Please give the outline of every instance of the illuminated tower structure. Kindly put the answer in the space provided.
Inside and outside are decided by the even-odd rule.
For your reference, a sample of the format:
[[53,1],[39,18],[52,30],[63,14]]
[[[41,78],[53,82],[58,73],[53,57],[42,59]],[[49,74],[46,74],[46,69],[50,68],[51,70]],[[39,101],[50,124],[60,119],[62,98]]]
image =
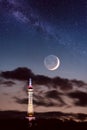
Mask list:
[[28,88],[28,106],[27,115],[28,113],[27,119],[30,121],[35,120],[34,114],[33,101],[33,90],[31,77],[29,80],[29,84],[27,90]]

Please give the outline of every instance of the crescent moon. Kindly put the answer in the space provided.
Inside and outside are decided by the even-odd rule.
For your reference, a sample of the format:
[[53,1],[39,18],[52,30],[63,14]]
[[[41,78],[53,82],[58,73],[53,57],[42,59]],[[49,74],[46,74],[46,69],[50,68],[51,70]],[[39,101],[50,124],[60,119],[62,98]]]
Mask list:
[[52,71],[57,69],[59,67],[60,63],[60,61],[58,57],[56,57],[57,59],[57,63],[55,67],[50,69],[51,71],[52,69]]
[[44,61],[45,67],[49,70],[53,71],[54,70],[55,70],[59,67],[60,63],[60,61],[58,57],[54,55],[50,55],[48,56],[44,59]]

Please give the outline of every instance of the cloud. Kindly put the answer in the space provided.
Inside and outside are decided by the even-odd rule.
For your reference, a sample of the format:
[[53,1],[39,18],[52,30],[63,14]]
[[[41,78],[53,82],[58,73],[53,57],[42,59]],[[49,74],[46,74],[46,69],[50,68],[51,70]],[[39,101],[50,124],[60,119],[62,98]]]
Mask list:
[[35,83],[41,85],[47,85],[49,87],[57,88],[61,88],[63,90],[68,90],[72,89],[73,86],[71,81],[70,80],[59,77],[57,77],[51,78],[46,76],[40,75],[36,75],[35,78]]
[[73,92],[68,94],[69,96],[70,97],[74,99],[76,99],[74,103],[76,106],[87,106],[87,93],[76,91],[77,92]]
[[55,87],[59,86],[62,90],[67,90],[72,89],[72,82],[70,80],[58,77],[56,77],[53,79],[54,87]]
[[15,83],[13,80],[5,80],[5,79],[0,77],[0,85],[3,85],[5,87],[11,87],[16,84]]
[[47,98],[52,98],[56,99],[60,97],[58,96],[62,94],[60,93],[55,90],[52,90],[46,93],[46,95]]
[[[34,95],[34,102],[33,100],[34,104],[34,105],[39,106],[49,107],[56,106],[64,106],[65,104],[61,97],[62,96],[59,96],[57,91],[56,90],[54,91],[49,91],[44,93],[44,92],[40,94],[38,92],[35,94]],[[28,104],[28,99],[27,98],[21,99],[17,97],[14,97],[15,101],[20,104]],[[56,94],[58,95],[55,95]]]
[[79,81],[74,79],[73,81],[72,79],[72,83],[77,86],[80,87],[85,86],[83,85],[87,85],[86,83],[80,80]]
[[2,71],[1,76],[7,79],[11,79],[24,80],[28,80],[30,76],[32,78],[34,75],[31,70],[27,68],[22,68],[20,67],[12,71],[9,71],[3,72]]
[[52,79],[49,77],[42,75],[36,75],[34,76],[35,84],[41,85],[45,85],[50,86],[48,85],[52,83]]
[[[85,82],[74,79],[74,80],[65,79],[60,77],[53,77],[53,78],[42,75],[35,75],[30,69],[23,67],[24,68],[20,67],[12,71],[9,71],[1,72],[2,79],[4,78],[3,82],[0,81],[3,85],[5,87],[10,85],[10,87],[13,86],[13,87],[16,86],[15,88],[17,89],[17,84],[14,85],[15,82],[14,81],[15,79],[19,81],[19,82],[23,82],[22,85],[22,89],[21,87],[17,90],[23,92],[20,94],[20,98],[16,93],[16,95],[12,97],[15,102],[15,103],[22,104],[26,105],[28,103],[27,94],[27,87],[29,79],[29,77],[31,77],[33,82],[34,92],[34,103],[36,106],[49,107],[49,108],[53,106],[56,107],[67,107],[65,108],[69,109],[73,106],[80,107],[86,107],[87,105],[87,84]],[[25,93],[26,97],[23,97],[22,93]]]
[[47,102],[44,101],[43,103],[42,100],[36,101],[38,100],[34,100],[34,104],[36,104],[38,106],[42,106],[49,107],[56,106],[56,104],[55,103],[51,101]]
[[[50,100],[49,102],[45,102],[44,99],[43,97],[43,99],[39,99],[39,100],[34,99],[33,103],[34,101],[34,105],[38,106],[42,106],[49,107],[57,105]],[[17,103],[22,104],[28,104],[28,99],[27,98],[23,99],[20,99],[16,97],[13,99],[15,99]]]
[[17,103],[22,104],[28,104],[28,99],[26,98],[22,99],[15,97],[13,98],[15,99]]
[[11,86],[16,84],[12,81],[5,81],[3,82],[2,83],[2,84],[8,87],[13,87]]
[[51,90],[51,91],[46,92],[46,98],[54,99],[60,102],[61,105],[65,105],[65,104],[61,97],[62,93],[59,92],[55,90]]
[[[35,75],[30,69],[26,68],[25,68],[20,67],[12,71],[6,71],[1,73],[1,76],[7,79],[13,79],[28,81],[29,79],[29,77],[31,77],[33,81],[33,85],[43,85],[50,89],[52,88],[57,89],[59,88],[60,90],[65,91],[72,90],[73,88],[73,84],[71,80],[70,82],[70,80],[58,77],[51,78],[43,75]],[[25,91],[25,88],[24,89]]]
[[[80,80],[75,80],[77,79],[73,80],[66,79],[59,77],[54,77],[52,78],[47,76],[41,75],[36,75],[28,68],[24,67],[21,67],[17,68],[11,71],[7,71],[1,72],[0,76],[7,79],[13,79],[28,81],[30,77],[32,78],[34,86],[35,85],[44,85],[49,88],[53,88],[56,89],[58,88],[62,90],[63,91],[65,91],[72,90],[74,87],[75,86],[79,89],[85,86],[87,86],[87,84],[84,82]],[[9,84],[13,82],[12,81],[10,82],[9,80]]]

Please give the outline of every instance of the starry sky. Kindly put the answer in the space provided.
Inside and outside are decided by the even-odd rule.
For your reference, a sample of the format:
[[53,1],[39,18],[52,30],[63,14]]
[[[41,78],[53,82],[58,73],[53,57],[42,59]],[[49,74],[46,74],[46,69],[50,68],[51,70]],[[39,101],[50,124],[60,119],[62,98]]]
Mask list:
[[[86,102],[87,96],[87,70],[86,72],[87,66],[87,0],[27,0],[0,0],[0,73],[7,72],[5,75],[0,76],[0,110],[27,110],[27,101],[26,96],[27,96],[25,88],[26,84],[24,77],[21,77],[21,82],[19,77],[26,71],[25,75],[32,73],[34,80],[34,84],[35,91],[34,95],[35,111],[47,111],[49,106],[49,110],[52,111],[60,110],[63,112],[74,112],[78,113],[78,112],[87,114],[87,100]],[[59,68],[54,71],[49,71],[44,65],[44,58],[49,55],[54,55],[58,56],[60,60],[60,64]],[[7,75],[9,70],[11,79],[8,79],[9,75]],[[26,68],[16,70],[16,69],[20,67],[24,67]],[[39,83],[38,84],[37,79],[40,79]],[[6,105],[10,103],[12,105]]]

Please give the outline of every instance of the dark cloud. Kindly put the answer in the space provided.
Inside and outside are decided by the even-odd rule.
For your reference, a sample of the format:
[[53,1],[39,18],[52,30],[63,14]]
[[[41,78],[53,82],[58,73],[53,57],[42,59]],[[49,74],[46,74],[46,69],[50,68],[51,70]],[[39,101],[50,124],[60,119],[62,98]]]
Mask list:
[[85,86],[83,85],[87,85],[87,84],[80,80],[78,80],[78,81],[74,79],[73,81],[72,79],[72,83],[77,86],[80,87]]
[[83,86],[87,85],[85,82],[77,80],[73,80],[65,79],[60,77],[56,77],[52,78],[42,75],[36,75],[32,72],[33,71],[25,67],[19,67],[12,71],[9,71],[1,72],[1,77],[3,77],[7,79],[11,79],[24,80],[28,81],[30,77],[32,78],[33,82],[33,84],[44,85],[48,87],[51,87],[57,89],[55,88],[59,88],[64,91],[67,90],[65,91],[69,90],[72,90],[74,85],[78,87],[79,89],[79,87],[83,87]]
[[[63,98],[59,97],[63,94],[57,92],[56,90],[52,90],[54,91],[40,92],[39,94],[39,90],[37,93],[34,93],[34,100],[33,101],[36,106],[48,106],[46,107],[55,106],[61,106],[65,105],[65,104],[62,99]],[[22,104],[27,104],[28,102],[28,98],[25,98],[21,99],[17,97],[13,97],[17,103]],[[59,96],[58,94],[59,94],[61,95]]]
[[1,76],[8,79],[12,79],[23,80],[28,80],[30,76],[32,78],[34,75],[31,70],[27,68],[22,68],[20,67],[12,71],[9,71],[3,72],[2,71]]
[[34,95],[34,104],[37,106],[48,106],[48,107],[52,106],[56,106],[57,104],[58,103],[54,103],[51,99],[46,97],[44,93],[39,94],[38,92],[37,95]]
[[52,83],[52,79],[49,77],[41,75],[36,75],[35,78],[35,84],[41,85],[45,85],[50,86],[48,85]]
[[53,98],[56,99],[60,97],[58,96],[62,94],[60,93],[55,90],[50,90],[52,91],[48,91],[46,94],[46,97],[49,98]]
[[17,103],[22,104],[28,104],[28,99],[27,98],[21,99],[20,99],[16,97],[13,98],[15,99]]
[[[39,100],[34,99],[34,101],[33,101],[36,106],[46,106],[50,107],[51,106],[55,106],[56,104],[52,102],[51,101],[51,100],[47,102],[44,101],[44,97],[43,99],[39,99]],[[13,99],[15,99],[17,103],[22,104],[28,104],[28,99],[27,98],[23,99],[20,99],[16,97]]]
[[7,93],[3,93],[3,95],[10,95]]
[[75,105],[80,106],[87,106],[87,93],[76,91],[77,92],[73,92],[68,94],[69,96],[70,97],[74,99],[76,99],[75,104]]
[[47,107],[56,106],[58,104],[56,104],[50,100],[51,101],[46,102],[41,100],[36,101],[38,100],[34,100],[34,104],[38,106],[43,106]]
[[10,86],[14,85],[16,84],[12,81],[4,81],[2,84],[6,85],[6,87],[12,87]]
[[57,86],[61,87],[62,90],[67,90],[72,89],[72,85],[71,81],[67,79],[63,79],[59,77],[54,77],[56,78],[53,78],[54,87],[58,87]]
[[55,90],[51,90],[51,91],[46,92],[46,98],[49,98],[54,99],[60,102],[62,104],[60,105],[65,105],[65,104],[61,97],[59,97],[63,94]]
[[0,77],[1,78],[0,81],[0,85],[2,85],[6,87],[9,87],[16,84],[15,83],[14,81],[9,81],[11,80],[6,81],[2,78]]
[[64,90],[68,90],[72,89],[73,85],[72,87],[72,82],[70,80],[58,77],[52,78],[46,76],[40,75],[36,75],[35,78],[35,83],[41,85],[45,85],[49,87],[53,86],[51,87],[56,88],[60,87],[60,89]]

